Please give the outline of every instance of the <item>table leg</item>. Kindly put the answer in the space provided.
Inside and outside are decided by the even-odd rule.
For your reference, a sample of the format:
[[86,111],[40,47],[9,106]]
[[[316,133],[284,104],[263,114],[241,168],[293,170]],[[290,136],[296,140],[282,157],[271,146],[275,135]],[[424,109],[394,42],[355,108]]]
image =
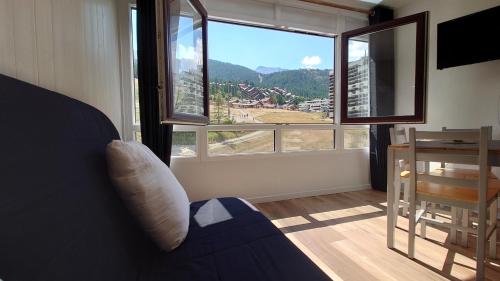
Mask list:
[[394,236],[395,232],[394,217],[394,204],[395,200],[394,187],[394,175],[395,165],[394,152],[390,147],[387,151],[387,247],[394,248]]

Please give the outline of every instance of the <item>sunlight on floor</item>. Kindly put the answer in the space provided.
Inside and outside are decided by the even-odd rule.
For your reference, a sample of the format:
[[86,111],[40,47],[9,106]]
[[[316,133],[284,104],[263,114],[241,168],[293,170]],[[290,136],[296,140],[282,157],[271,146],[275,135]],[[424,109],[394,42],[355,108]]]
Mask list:
[[[257,204],[257,206],[299,248],[329,276],[334,280],[454,280],[474,280],[476,263],[475,258],[475,236],[469,235],[469,249],[449,243],[448,232],[431,226],[427,226],[427,239],[416,238],[416,260],[407,259],[408,221],[405,217],[399,217],[395,236],[396,242],[394,251],[386,247],[387,222],[386,217],[386,193],[372,191],[361,191]],[[488,261],[486,273],[487,280],[500,280],[500,259]],[[456,238],[460,241],[460,232]],[[416,233],[420,233],[420,225]]]

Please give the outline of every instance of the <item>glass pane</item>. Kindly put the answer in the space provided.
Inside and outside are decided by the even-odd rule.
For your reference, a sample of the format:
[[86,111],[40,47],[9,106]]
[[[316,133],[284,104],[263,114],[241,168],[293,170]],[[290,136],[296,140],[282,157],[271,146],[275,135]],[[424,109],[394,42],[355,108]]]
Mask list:
[[251,153],[274,152],[274,131],[262,131],[247,130],[243,131],[208,131],[208,151],[209,155],[239,154],[240,153]]
[[298,33],[210,21],[209,26],[210,33],[208,38],[210,49],[208,67],[210,107],[210,124],[285,123],[309,123],[332,124],[334,116],[335,82],[334,59],[335,47],[335,38]]
[[189,132],[179,131],[175,132],[174,130],[172,138],[172,156],[178,156],[189,157],[196,156],[197,152],[196,139],[196,132]]
[[406,116],[415,114],[414,110],[415,100],[415,75],[416,53],[416,23],[396,27],[372,33],[350,38],[348,44],[348,81],[347,114],[349,118],[364,117]]
[[142,139],[141,132],[134,132],[134,140],[138,142],[142,142]]
[[184,113],[198,115],[204,115],[203,98],[203,51],[202,28],[202,17],[196,10],[188,0],[175,0],[170,2],[171,16],[170,23],[172,62],[173,90],[174,113]]
[[317,130],[313,129],[299,130],[290,130],[282,130],[282,150],[287,152],[294,151],[304,151],[327,150],[334,150],[334,130]]
[[138,64],[137,41],[137,12],[136,8],[131,8],[131,38],[132,43],[133,77],[133,89],[132,87],[133,95],[133,123],[136,125],[140,125],[140,119],[139,96],[138,72]]
[[369,145],[369,132],[368,128],[362,128],[358,129],[344,129],[344,148],[347,149],[367,148]]

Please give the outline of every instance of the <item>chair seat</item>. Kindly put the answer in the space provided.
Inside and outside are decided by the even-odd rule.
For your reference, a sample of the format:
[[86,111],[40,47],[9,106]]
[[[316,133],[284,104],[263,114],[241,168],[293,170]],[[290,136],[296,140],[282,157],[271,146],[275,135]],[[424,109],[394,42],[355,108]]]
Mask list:
[[[437,176],[451,177],[455,178],[470,179],[478,179],[479,177],[479,171],[477,170],[472,169],[452,168],[437,168],[439,169],[432,170],[429,174]],[[490,170],[488,177],[488,178],[493,179],[497,179],[497,178],[494,173],[493,174]]]
[[[479,178],[479,174],[478,170],[469,169],[455,168],[437,168],[439,169],[435,169],[428,173],[429,175],[448,177],[466,179],[477,179]],[[410,176],[410,171],[403,171],[400,173],[400,177],[407,178],[411,177]],[[491,171],[489,174],[489,178],[492,179],[497,179],[497,177]]]
[[[479,200],[478,195],[478,189],[472,188],[440,184],[428,182],[417,182],[417,194],[420,195],[430,196],[434,197],[448,200],[459,201],[469,203],[478,203]],[[499,192],[500,188],[500,181],[498,180],[490,179],[489,181],[487,193],[487,200],[489,201],[497,196]]]

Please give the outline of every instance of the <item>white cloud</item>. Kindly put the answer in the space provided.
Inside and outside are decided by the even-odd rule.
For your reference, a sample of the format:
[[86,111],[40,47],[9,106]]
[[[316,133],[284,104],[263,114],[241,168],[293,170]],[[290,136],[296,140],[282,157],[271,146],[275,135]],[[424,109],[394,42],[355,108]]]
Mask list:
[[368,43],[366,42],[353,40],[349,40],[349,56],[348,61],[354,61],[358,60],[363,57],[368,55]]
[[188,59],[193,60],[195,57],[196,52],[194,47],[190,46],[187,47],[182,44],[179,44],[178,47],[176,57],[179,59]]
[[303,67],[308,68],[312,68],[320,64],[321,62],[321,58],[318,56],[305,56],[302,60],[301,64],[302,62]]

